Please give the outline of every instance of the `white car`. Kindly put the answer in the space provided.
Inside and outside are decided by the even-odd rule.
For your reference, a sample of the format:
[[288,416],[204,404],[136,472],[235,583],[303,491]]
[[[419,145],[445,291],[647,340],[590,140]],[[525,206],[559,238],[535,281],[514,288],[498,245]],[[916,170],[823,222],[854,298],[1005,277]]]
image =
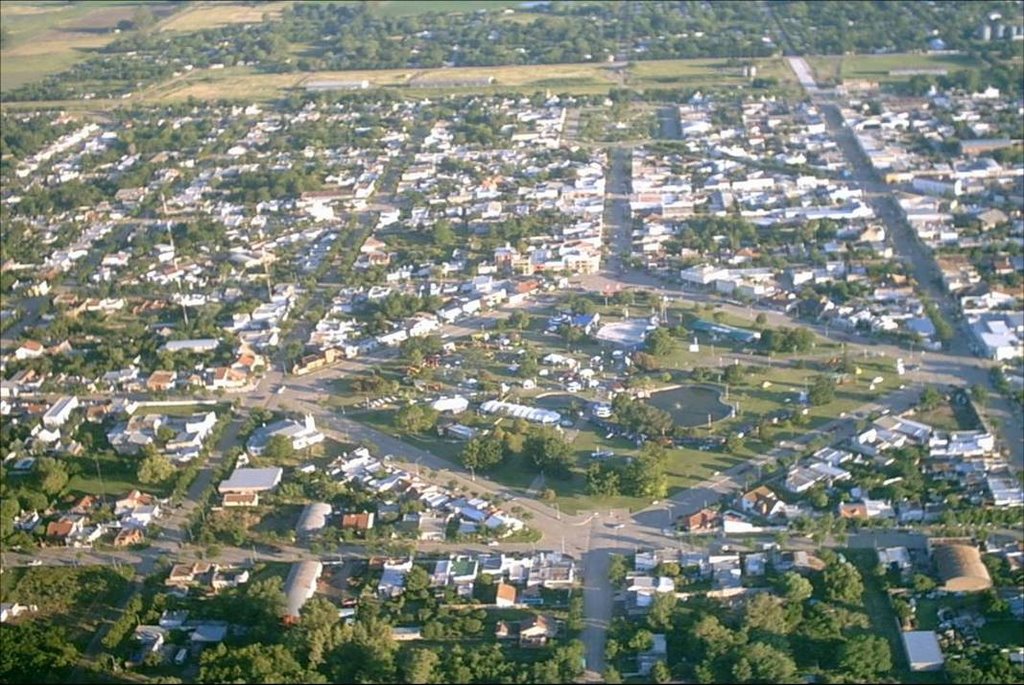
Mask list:
[[287,389],[286,386],[281,386],[276,392],[276,394],[280,395],[284,393]]
[[37,559],[32,559],[28,564],[28,566],[36,567],[41,566],[43,562],[41,560]]

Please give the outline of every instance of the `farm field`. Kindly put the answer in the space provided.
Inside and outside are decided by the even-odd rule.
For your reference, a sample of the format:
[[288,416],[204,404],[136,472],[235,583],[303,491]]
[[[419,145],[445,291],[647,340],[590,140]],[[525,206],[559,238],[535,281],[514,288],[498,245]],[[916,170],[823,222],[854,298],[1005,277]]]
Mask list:
[[833,81],[837,79],[859,79],[883,82],[900,81],[909,79],[910,75],[890,75],[889,71],[900,70],[927,69],[944,69],[951,73],[959,70],[980,68],[982,63],[965,55],[938,55],[907,53],[897,53],[884,55],[814,56],[806,59],[814,71],[816,79],[823,81]]
[[[84,59],[116,38],[114,31],[119,21],[130,20],[142,3],[92,1],[67,4],[32,2],[5,2],[0,5],[0,21],[7,35],[5,44],[0,53],[0,90],[8,90],[64,70]],[[145,3],[157,17],[168,15],[177,8],[169,3],[157,4]]]
[[255,4],[245,4],[238,2],[201,2],[171,17],[160,25],[159,31],[187,32],[210,28],[214,28],[236,23],[261,23],[266,17],[272,20],[279,16],[283,9],[293,3],[284,1],[275,1]]

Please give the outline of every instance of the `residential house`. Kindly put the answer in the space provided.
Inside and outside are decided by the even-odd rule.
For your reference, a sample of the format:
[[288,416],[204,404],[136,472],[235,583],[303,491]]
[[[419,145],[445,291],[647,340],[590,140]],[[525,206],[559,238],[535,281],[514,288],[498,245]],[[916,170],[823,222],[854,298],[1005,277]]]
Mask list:
[[497,607],[512,607],[517,605],[517,591],[514,585],[503,582],[499,582],[496,587],[496,597],[495,602]]
[[779,498],[771,489],[766,486],[762,485],[742,495],[740,501],[742,511],[768,518],[776,516],[784,509],[784,505]]
[[364,534],[373,528],[375,516],[374,512],[352,512],[343,514],[340,523],[341,530],[353,530],[359,533]]
[[152,392],[165,392],[171,390],[174,386],[177,376],[175,371],[156,370],[150,375],[145,384],[146,389]]
[[549,639],[557,636],[557,626],[554,619],[540,615],[528,617],[519,623],[519,647],[524,648],[537,648],[546,646]]
[[117,534],[113,541],[114,547],[125,547],[144,542],[144,535],[141,528],[122,528]]

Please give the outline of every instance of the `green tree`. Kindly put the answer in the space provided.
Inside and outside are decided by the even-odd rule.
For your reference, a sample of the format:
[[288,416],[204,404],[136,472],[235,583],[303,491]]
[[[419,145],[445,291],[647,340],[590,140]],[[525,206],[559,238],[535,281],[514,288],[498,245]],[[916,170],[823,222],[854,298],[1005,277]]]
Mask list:
[[815,379],[809,391],[809,397],[810,403],[814,406],[821,406],[831,403],[835,398],[835,384],[829,377],[822,375]]
[[5,539],[14,532],[14,519],[21,513],[21,507],[17,498],[8,493],[4,493],[3,497],[0,500],[0,539]]
[[869,635],[858,635],[851,638],[840,647],[838,664],[841,669],[857,682],[877,682],[892,669],[892,659],[890,647],[888,642],[884,637]]
[[676,594],[670,592],[656,594],[652,601],[647,616],[647,623],[651,630],[657,632],[669,632],[672,627],[672,622],[677,602]]
[[740,657],[734,666],[733,673],[736,682],[745,683],[788,683],[797,682],[798,669],[795,662],[789,655],[777,648],[760,642],[753,642],[744,648]]
[[537,468],[557,476],[568,477],[573,461],[572,447],[561,436],[551,429],[536,429],[529,434],[524,441],[523,453]]
[[439,682],[436,678],[436,671],[441,659],[435,651],[428,649],[414,649],[409,651],[403,665],[403,670],[405,675],[404,682],[412,684],[425,684],[435,682]]
[[218,644],[215,648],[204,651],[200,659],[199,683],[322,683],[327,681],[321,674],[305,670],[284,645],[255,643],[247,646],[229,648],[223,644]]
[[167,456],[159,453],[154,453],[140,461],[137,468],[137,477],[140,483],[147,484],[159,484],[165,482],[175,473],[175,468],[173,464]]
[[715,659],[728,653],[736,646],[745,641],[745,634],[736,632],[723,625],[715,615],[706,614],[693,627],[692,634],[701,648],[706,657],[710,659]]
[[915,592],[920,593],[928,593],[936,587],[936,582],[928,575],[920,573],[915,573],[912,578],[912,586]]
[[433,428],[437,421],[438,415],[437,411],[425,405],[414,404],[403,407],[396,413],[394,421],[396,426],[404,432],[411,433],[420,433],[425,432]]
[[[345,641],[351,633],[351,628],[338,622],[337,607],[324,597],[313,597],[302,606],[298,624],[287,633],[286,644],[290,646],[292,653],[303,660],[309,669],[314,669],[324,662],[327,654]],[[272,604],[276,604],[275,600],[267,599]]]
[[726,444],[725,442],[726,450],[731,454],[737,454],[744,448],[745,442],[738,434],[732,433],[726,438]]
[[63,682],[72,666],[76,664],[79,658],[78,648],[67,638],[65,628],[42,622],[28,621],[22,623],[4,624],[3,629],[3,647],[0,651],[0,681],[9,683],[16,682],[34,683],[45,682]]
[[726,367],[726,368],[723,374],[723,380],[730,385],[738,383],[745,377],[745,370],[740,364],[733,364]]
[[663,357],[671,354],[675,347],[675,343],[667,329],[659,326],[647,335],[646,346],[649,353],[657,357]]
[[625,582],[626,577],[629,571],[629,565],[625,557],[619,554],[611,554],[610,559],[608,577],[612,584],[618,586]]
[[623,682],[622,676],[614,666],[610,665],[606,665],[604,676],[604,682],[609,685],[616,685]]
[[61,462],[49,457],[42,457],[36,461],[37,476],[40,489],[47,495],[51,497],[55,496],[61,493],[67,485],[69,480],[69,474],[65,465]]
[[852,604],[859,604],[863,593],[863,581],[859,572],[852,564],[836,560],[826,566],[822,578],[826,598],[830,601]]
[[570,597],[566,621],[566,629],[572,633],[576,633],[583,629],[584,621],[584,608],[583,597],[579,594],[574,594]]
[[752,635],[757,633],[780,634],[785,633],[785,617],[781,600],[770,593],[759,593],[747,601],[744,611],[743,627]]
[[623,477],[624,491],[633,496],[655,499],[663,498],[667,493],[667,477],[664,472],[665,454],[663,449],[653,443],[646,443],[643,450],[626,466]]
[[290,438],[282,435],[274,435],[269,438],[260,456],[263,461],[270,464],[279,464],[291,459],[294,457],[295,451],[293,444]]
[[778,584],[780,592],[787,602],[792,603],[802,603],[811,597],[813,593],[813,586],[811,582],[796,572],[790,571],[782,575],[779,580]]
[[406,574],[405,581],[405,595],[408,599],[416,601],[424,600],[429,596],[430,580],[430,576],[423,567],[414,565],[412,569]]
[[669,683],[672,679],[672,674],[667,664],[663,660],[658,660],[653,665],[650,672],[650,676],[653,683]]
[[620,475],[617,469],[597,463],[593,463],[588,466],[586,473],[587,492],[592,495],[607,497],[619,496],[620,492]]
[[493,438],[478,438],[472,439],[466,443],[460,455],[460,460],[465,467],[483,471],[490,469],[500,464],[504,456],[501,443]]

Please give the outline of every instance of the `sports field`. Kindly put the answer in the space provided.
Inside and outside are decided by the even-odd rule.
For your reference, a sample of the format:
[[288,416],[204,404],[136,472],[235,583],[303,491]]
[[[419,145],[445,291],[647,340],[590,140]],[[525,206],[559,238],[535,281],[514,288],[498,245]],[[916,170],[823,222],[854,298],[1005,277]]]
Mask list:
[[981,67],[982,63],[966,55],[941,55],[906,53],[881,55],[868,55],[826,56],[808,57],[807,61],[815,73],[815,78],[820,81],[833,81],[841,79],[866,80],[884,82],[907,80],[911,75],[889,74],[893,71],[908,70],[945,70],[949,73],[966,69],[976,69]]

